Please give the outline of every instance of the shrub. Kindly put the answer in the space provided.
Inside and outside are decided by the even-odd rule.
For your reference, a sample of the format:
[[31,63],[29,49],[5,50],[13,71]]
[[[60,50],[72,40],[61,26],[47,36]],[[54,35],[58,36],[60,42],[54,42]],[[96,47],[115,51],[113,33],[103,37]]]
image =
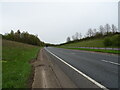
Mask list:
[[115,46],[120,47],[120,35],[116,35],[112,37],[112,42],[114,47]]
[[112,46],[112,40],[111,42],[110,38],[105,38],[103,42],[104,44],[104,46]]

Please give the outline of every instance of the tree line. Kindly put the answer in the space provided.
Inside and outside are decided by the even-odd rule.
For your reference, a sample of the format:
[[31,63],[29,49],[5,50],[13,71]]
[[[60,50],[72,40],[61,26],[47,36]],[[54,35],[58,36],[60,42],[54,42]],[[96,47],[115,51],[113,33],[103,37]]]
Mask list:
[[66,42],[67,40],[67,44],[68,43],[72,41],[77,41],[83,39],[87,39],[95,37],[99,37],[98,38],[103,36],[112,35],[118,33],[119,33],[117,28],[113,23],[111,26],[108,24],[104,25],[105,26],[101,25],[100,25],[98,29],[94,28],[95,29],[89,28],[88,30],[86,34],[87,35],[82,36],[82,34],[77,32],[73,35],[71,36],[73,37],[67,37]]
[[18,32],[14,32],[12,29],[11,32],[4,35],[1,37],[4,39],[15,41],[29,44],[40,46],[44,46],[46,44],[44,42],[40,41],[40,40],[37,35],[29,34],[29,33],[24,31],[22,32],[19,30],[16,31]]

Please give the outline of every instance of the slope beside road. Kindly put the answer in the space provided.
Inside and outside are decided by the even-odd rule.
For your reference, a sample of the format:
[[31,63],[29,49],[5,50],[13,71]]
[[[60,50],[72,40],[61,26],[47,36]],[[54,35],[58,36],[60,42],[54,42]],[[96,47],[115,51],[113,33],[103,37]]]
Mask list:
[[60,61],[59,59],[62,59],[63,60],[79,71],[83,72],[83,73],[91,78],[99,84],[104,86],[108,88],[118,88],[119,86],[118,84],[119,80],[118,76],[119,74],[118,72],[120,64],[118,58],[120,57],[117,55],[107,54],[92,52],[87,51],[73,50],[59,48],[47,47],[49,48],[45,48],[45,50],[50,52],[56,56],[60,58],[55,60],[57,61],[55,62],[59,62],[59,63],[57,63],[68,76],[69,76],[74,83],[79,87],[84,87],[84,89],[86,85],[83,85],[87,83],[88,82],[80,82],[81,80],[78,76],[76,80],[76,74],[71,74],[74,72],[69,70],[71,69],[66,68],[66,67],[61,65],[61,64],[59,65]]

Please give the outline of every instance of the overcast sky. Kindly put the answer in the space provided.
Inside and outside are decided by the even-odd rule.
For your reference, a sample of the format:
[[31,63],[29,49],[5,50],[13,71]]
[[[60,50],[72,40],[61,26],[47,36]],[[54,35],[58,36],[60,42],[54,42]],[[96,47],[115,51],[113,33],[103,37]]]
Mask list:
[[109,0],[112,2],[104,2],[106,1],[98,2],[93,2],[95,1],[87,2],[75,2],[71,0],[69,0],[73,2],[65,1],[67,2],[56,2],[52,0],[52,2],[47,2],[49,1],[43,2],[1,2],[0,5],[0,16],[2,20],[2,23],[0,19],[0,33],[4,34],[5,33],[10,32],[11,29],[15,31],[16,31],[19,29],[22,31],[26,31],[33,34],[37,34],[40,39],[41,40],[45,42],[57,44],[55,43],[61,43],[65,42],[67,37],[70,36],[70,37],[77,32],[81,32],[83,36],[84,35],[85,35],[89,27],[90,28],[97,28],[97,30],[100,25],[104,25],[107,23],[111,24],[115,24],[118,28],[118,5],[117,0]]

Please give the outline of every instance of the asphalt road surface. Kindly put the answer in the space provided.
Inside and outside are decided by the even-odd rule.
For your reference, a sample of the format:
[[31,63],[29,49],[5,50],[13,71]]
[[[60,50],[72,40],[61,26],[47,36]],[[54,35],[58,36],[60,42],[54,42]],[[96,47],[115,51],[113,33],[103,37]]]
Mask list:
[[88,76],[97,82],[108,88],[118,88],[119,86],[118,80],[119,82],[118,73],[118,69],[120,65],[120,64],[118,60],[119,56],[117,55],[108,54],[95,52],[84,51],[78,50],[74,50],[58,48],[50,47],[48,47],[45,49],[51,52],[60,58],[74,67],[82,72],[86,75]]

